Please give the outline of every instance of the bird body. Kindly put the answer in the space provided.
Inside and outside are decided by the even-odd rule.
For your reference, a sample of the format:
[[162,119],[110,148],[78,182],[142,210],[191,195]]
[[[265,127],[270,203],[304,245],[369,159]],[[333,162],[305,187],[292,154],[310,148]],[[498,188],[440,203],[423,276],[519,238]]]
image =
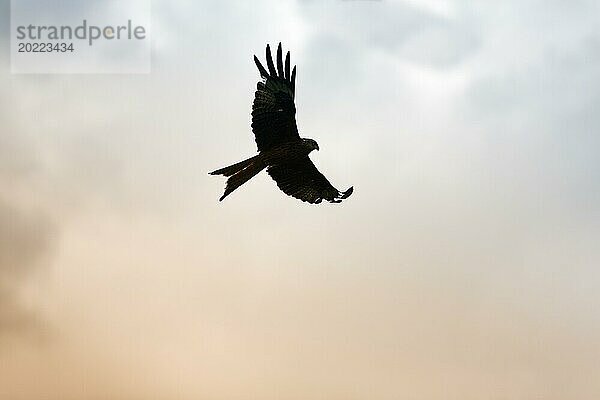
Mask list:
[[229,177],[221,201],[232,192],[265,168],[283,192],[304,201],[315,204],[319,203],[324,199],[330,202],[337,203],[351,195],[353,191],[352,187],[344,192],[337,191],[317,169],[308,156],[312,150],[320,150],[317,142],[312,139],[300,137],[296,126],[295,115],[296,109],[294,104],[296,67],[290,72],[290,53],[287,53],[284,67],[280,42],[277,51],[277,71],[273,63],[269,45],[266,49],[266,56],[269,73],[262,65],[255,55],[254,60],[264,81],[258,82],[252,109],[252,126],[259,153],[255,156],[209,173],[213,175],[222,175]]

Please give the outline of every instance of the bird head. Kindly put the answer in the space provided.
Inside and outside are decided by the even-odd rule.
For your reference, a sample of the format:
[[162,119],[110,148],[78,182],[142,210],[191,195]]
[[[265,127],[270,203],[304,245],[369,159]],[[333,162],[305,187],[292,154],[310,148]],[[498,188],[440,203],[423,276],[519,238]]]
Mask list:
[[312,139],[303,139],[303,141],[309,151],[315,150],[319,151],[319,147],[316,141]]

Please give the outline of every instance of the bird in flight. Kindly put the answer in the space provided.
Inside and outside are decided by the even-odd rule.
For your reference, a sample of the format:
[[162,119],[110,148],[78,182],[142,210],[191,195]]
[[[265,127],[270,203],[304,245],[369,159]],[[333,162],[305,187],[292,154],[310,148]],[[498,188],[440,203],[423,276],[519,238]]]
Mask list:
[[353,187],[343,192],[336,189],[319,171],[309,158],[309,153],[314,150],[320,150],[316,140],[300,137],[295,118],[296,110],[294,101],[295,91],[296,66],[290,71],[290,54],[288,50],[285,59],[285,67],[283,62],[281,42],[277,49],[277,70],[274,65],[269,44],[266,48],[267,71],[255,55],[254,60],[262,79],[258,82],[252,107],[252,127],[259,154],[229,166],[210,172],[210,175],[222,175],[228,178],[225,189],[220,201],[265,168],[281,190],[288,195],[312,204],[317,204],[324,200],[334,203],[338,203],[352,195]]

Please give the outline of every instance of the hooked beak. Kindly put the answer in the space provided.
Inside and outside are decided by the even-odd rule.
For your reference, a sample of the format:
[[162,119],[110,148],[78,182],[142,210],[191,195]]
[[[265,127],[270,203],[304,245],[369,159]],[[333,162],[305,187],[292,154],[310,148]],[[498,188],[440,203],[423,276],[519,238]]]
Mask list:
[[319,146],[320,145],[316,144],[316,150],[319,151]]

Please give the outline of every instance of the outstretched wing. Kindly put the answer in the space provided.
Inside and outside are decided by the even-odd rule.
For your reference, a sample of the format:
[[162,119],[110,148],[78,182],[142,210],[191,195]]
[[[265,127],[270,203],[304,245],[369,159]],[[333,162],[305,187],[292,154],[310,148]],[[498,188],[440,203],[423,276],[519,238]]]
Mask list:
[[295,65],[290,75],[290,53],[288,52],[285,59],[285,70],[282,58],[281,42],[277,50],[277,71],[274,66],[269,44],[266,48],[266,54],[268,73],[255,55],[254,60],[264,81],[258,82],[252,107],[252,128],[259,151],[267,150],[282,143],[299,139],[295,116],[296,111],[294,102],[296,69]]
[[267,170],[268,174],[274,179],[280,189],[285,193],[306,202],[314,204],[320,203],[323,199],[333,203],[338,203],[350,196],[353,191],[353,186],[344,192],[338,191],[318,170],[308,156],[299,161],[269,166]]

